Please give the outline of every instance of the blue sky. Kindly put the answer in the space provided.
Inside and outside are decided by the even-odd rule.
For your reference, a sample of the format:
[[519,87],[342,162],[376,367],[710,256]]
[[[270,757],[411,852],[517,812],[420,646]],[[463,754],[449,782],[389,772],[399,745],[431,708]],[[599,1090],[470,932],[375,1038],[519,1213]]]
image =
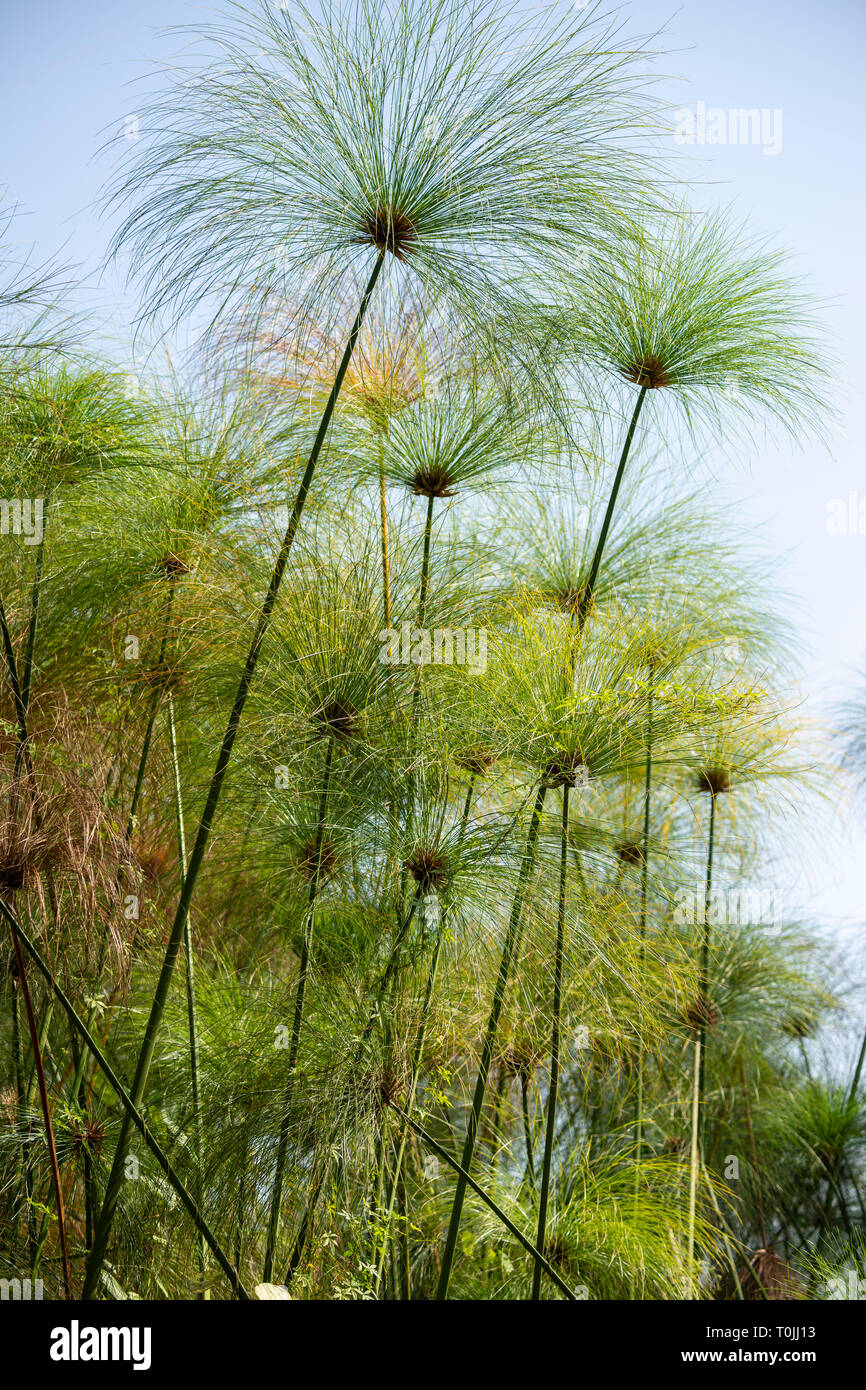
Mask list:
[[[863,381],[866,376],[863,141],[866,118],[863,67],[866,9],[858,0],[826,0],[821,6],[801,0],[688,0],[677,9],[656,0],[623,7],[641,33],[662,30],[667,56],[659,69],[678,78],[664,84],[664,93],[678,108],[704,112],[707,136],[723,130],[725,143],[698,143],[684,151],[694,158],[695,201],[732,203],[760,232],[778,235],[823,299],[841,367],[837,395],[841,423],[829,449],[760,446],[752,456],[710,459],[707,486],[736,499],[744,529],[756,528],[776,562],[776,579],[789,592],[802,646],[807,714],[825,721],[833,698],[850,689],[856,668],[866,657],[866,482],[861,443],[866,434]],[[40,260],[59,251],[96,280],[111,228],[94,206],[110,164],[99,149],[136,111],[136,78],[151,60],[177,52],[181,39],[157,33],[161,26],[191,23],[214,12],[212,7],[172,0],[134,4],[108,0],[2,0],[7,59],[0,94],[1,184],[23,213],[17,235]],[[802,823],[783,898],[825,921],[835,934],[854,938],[866,913],[866,837],[848,806],[818,838],[811,823]],[[109,307],[123,340],[136,299],[114,272],[104,276],[93,300]],[[728,113],[744,107],[765,111],[770,140],[733,140]],[[835,534],[827,525],[836,499],[847,516],[851,492],[863,509],[863,533]]]

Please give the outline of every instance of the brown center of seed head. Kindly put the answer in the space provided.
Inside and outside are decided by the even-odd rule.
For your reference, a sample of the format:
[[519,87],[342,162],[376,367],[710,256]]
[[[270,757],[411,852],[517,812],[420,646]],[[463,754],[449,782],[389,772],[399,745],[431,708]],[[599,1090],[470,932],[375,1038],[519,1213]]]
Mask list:
[[635,842],[624,842],[617,847],[617,856],[623,864],[634,866],[640,866],[643,862],[643,851],[640,845]]
[[405,862],[408,869],[417,884],[426,892],[443,887],[447,883],[449,868],[446,856],[440,851],[419,845]]
[[389,251],[400,261],[405,261],[407,255],[416,248],[418,240],[417,228],[408,214],[384,204],[378,204],[375,209],[367,213],[362,222],[360,241],[372,243],[382,252]]
[[338,858],[336,847],[328,839],[323,839],[320,845],[314,837],[301,846],[297,859],[299,869],[305,877],[311,880],[315,875],[319,878],[328,878],[332,876],[337,866]]
[[73,1153],[76,1157],[85,1152],[89,1154],[98,1152],[104,1142],[105,1130],[103,1126],[98,1120],[88,1117],[82,1127],[78,1127],[71,1133],[70,1140]]
[[729,792],[731,787],[730,775],[727,769],[721,767],[713,766],[700,769],[697,775],[696,782],[698,790],[711,794],[715,796]]
[[694,1032],[713,1027],[718,1023],[720,1015],[716,1005],[702,992],[684,1011],[684,1017],[687,1024]]
[[549,762],[544,769],[542,775],[542,780],[547,787],[553,789],[565,787],[573,788],[588,781],[588,769],[580,754],[576,752],[560,754]]
[[448,471],[443,465],[432,464],[418,468],[412,479],[412,490],[415,495],[443,498],[453,496],[454,492],[453,480]]
[[333,699],[326,702],[317,710],[313,716],[314,721],[321,726],[331,735],[337,738],[346,739],[352,737],[358,730],[358,711],[348,702],[337,699]]
[[648,354],[641,358],[628,363],[620,368],[620,372],[625,378],[641,387],[649,389],[659,389],[672,385],[672,379],[668,369],[659,357],[653,354]]
[[467,750],[456,758],[457,765],[475,777],[482,777],[487,774],[495,761],[494,756],[491,752],[478,748]]
[[191,568],[181,557],[169,551],[160,560],[157,567],[163,575],[170,578],[181,577],[191,572]]
[[379,1097],[382,1107],[386,1108],[398,1099],[400,1088],[399,1077],[394,1069],[386,1066],[381,1075],[379,1081]]
[[527,1081],[531,1078],[534,1068],[534,1060],[532,1046],[525,1040],[520,1040],[507,1046],[501,1056],[501,1064],[504,1074],[509,1077],[518,1077],[523,1081]]

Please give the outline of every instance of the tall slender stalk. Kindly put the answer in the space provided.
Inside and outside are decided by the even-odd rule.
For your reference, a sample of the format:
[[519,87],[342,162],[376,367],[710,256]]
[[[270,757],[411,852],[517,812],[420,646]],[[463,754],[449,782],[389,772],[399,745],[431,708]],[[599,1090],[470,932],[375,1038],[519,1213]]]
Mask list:
[[[443,939],[443,931],[440,926],[429,965],[420,1020],[413,1048],[409,1090],[406,1102],[407,1114],[411,1112],[415,1099],[432,998],[437,977]],[[393,1216],[398,1180],[402,1171],[409,1130],[407,1122],[403,1127],[398,1148],[385,1218],[385,1233],[389,1231]],[[384,1240],[376,1275],[377,1286],[381,1281],[385,1252]]]
[[459,1163],[415,1119],[391,1102],[391,1106],[433,1151],[458,1173],[458,1181],[463,1183],[464,1189],[468,1185],[494,1213],[506,1228],[533,1257],[540,1262],[542,1268],[570,1301],[575,1301],[576,1296],[547,1260],[472,1177],[463,1164]]
[[739,1067],[744,1109],[750,1148],[750,1153],[754,1176],[756,1200],[758,1210],[762,1247],[766,1251],[768,1244],[767,1229],[762,1194],[757,1147],[748,1096],[748,1089],[744,1062],[741,1055]]
[[[195,966],[192,942],[190,917],[188,913],[184,928],[184,941],[190,1069],[193,1105],[193,1128],[197,1173],[197,1201],[201,1201],[203,1178],[202,1136],[202,1121],[200,1101],[199,1048],[195,983]],[[183,804],[178,754],[173,694],[169,689],[167,701],[167,719],[174,786],[180,884],[182,890],[187,868],[186,845]],[[203,1274],[206,1266],[205,1240],[200,1236],[199,1245],[200,1263]]]
[[[587,581],[580,596],[576,617],[578,632],[582,629],[590,609],[600,567],[618,496],[647,389],[643,385],[639,391],[626,434]],[[511,962],[508,943],[513,929],[510,923],[486,1035],[461,1166],[466,1171],[471,1164],[492,1052],[492,1048]],[[458,1179],[448,1232],[437,1294],[438,1299],[446,1299],[465,1194],[465,1180],[461,1173]],[[539,819],[545,791],[543,784],[539,789],[536,807]],[[537,830],[537,819],[534,812],[530,830],[533,851]],[[546,1194],[543,1216],[546,1222]],[[518,906],[517,917],[519,923],[520,911]],[[527,839],[527,852],[531,848]]]
[[[380,1016],[384,997],[399,960],[401,946],[410,927],[422,898],[422,887],[419,883],[409,911],[400,923],[388,960],[378,983],[373,1006],[370,1011],[349,1072],[354,1073],[363,1054],[363,1047],[373,1030],[376,1021]],[[293,1247],[285,1281],[287,1285],[294,1276],[304,1251],[315,1209],[330,1169],[330,1162],[326,1159],[312,1184],[304,1212]]]
[[321,1165],[313,1184],[293,1246],[283,1284],[288,1286],[296,1273],[305,1249],[313,1216],[321,1193],[330,1170],[330,1156]]
[[866,1033],[865,1031],[860,1047],[856,1064],[848,1094],[849,1101],[852,1101],[857,1092],[864,1064],[866,1060]]
[[706,1015],[708,1004],[710,930],[709,913],[712,884],[716,802],[716,793],[710,791],[710,813],[700,965],[700,978],[698,1004],[697,1034],[695,1042],[691,1123],[689,1203],[688,1216],[688,1257],[691,1264],[694,1256],[697,1187],[703,1124],[703,1110],[705,1079]]
[[[25,718],[28,713],[34,666],[35,647],[44,565],[45,543],[51,499],[51,489],[46,492],[44,507],[44,521],[40,541],[36,551],[27,638],[23,671],[20,678],[20,696]],[[14,770],[14,785],[18,784],[28,751],[26,742],[19,741],[16,751]]]
[[497,1029],[519,935],[525,891],[534,862],[540,820],[547,788],[542,782],[538,788],[529,825],[518,881],[502,952],[491,1009],[486,1027],[476,1083],[452,1207],[436,1298],[443,1301],[447,1296],[469,1173],[473,1159],[478,1128],[485,1095]]
[[700,1147],[699,1117],[701,1096],[700,1091],[700,1067],[701,1057],[699,1040],[696,1040],[693,1059],[693,1075],[691,1109],[690,1142],[690,1169],[688,1215],[688,1259],[690,1268],[694,1257],[697,1189]]
[[[830,1165],[826,1193],[822,1207],[816,1242],[816,1248],[823,1242],[830,1219],[831,1199],[835,1191],[844,1212],[845,1204],[839,1184],[840,1174],[843,1167],[844,1151],[841,1144]],[[864,1032],[853,1075],[846,1097],[846,1111],[850,1109],[858,1090],[866,1055],[866,1030]]]
[[[16,821],[23,770],[33,785],[33,769],[28,728],[30,676],[27,683],[27,698],[24,697],[15,654],[3,604],[0,598],[0,625],[7,671],[13,695],[13,702],[16,714],[16,755],[10,799],[10,820]],[[49,999],[39,1031],[39,1048],[44,1052],[51,1020],[52,1003]],[[22,1093],[25,1108],[30,1105],[37,1081],[35,1060],[30,1078]],[[31,620],[28,638],[27,665],[32,672],[32,653],[31,638],[35,641],[36,624]],[[49,875],[49,894],[57,926],[57,902],[53,883]],[[31,600],[31,611],[38,609],[38,597]],[[17,1024],[13,1016],[13,1033]],[[38,825],[41,819],[37,812],[36,819]],[[36,570],[41,576],[41,564]],[[34,590],[39,587],[34,580]]]
[[[136,776],[125,828],[125,838],[128,845],[130,843],[135,825],[138,805],[142,793],[155,723],[159,707],[161,691],[159,680],[156,680],[152,696],[143,741],[136,772]],[[175,590],[175,581],[170,578],[166,599],[166,608],[157,667],[158,672],[162,671],[165,662],[171,626],[171,616]]]
[[[160,703],[161,690],[158,680],[153,690],[143,739],[136,770],[136,776],[124,831],[125,846],[130,847],[135,825],[139,802],[143,791],[153,732]],[[171,618],[175,589],[175,581],[170,579],[166,597],[166,608],[157,667],[158,671],[163,670],[170,634]],[[85,1076],[88,1053],[82,1049],[77,1063],[71,1089],[75,1095],[86,1083]],[[97,983],[101,981],[110,946],[110,933],[106,928],[95,972]],[[92,1025],[97,1011],[93,1007],[88,1016],[88,1026]],[[117,880],[119,890],[122,870]],[[112,994],[111,999],[116,998],[116,990]]]
[[[2,598],[0,598],[0,630],[2,637],[6,665],[12,691],[16,718],[16,769],[18,765],[18,750],[20,749],[24,767],[28,776],[32,781],[33,770],[29,747],[27,720],[27,710],[23,700],[14,648]],[[10,801],[10,819],[14,819],[17,812],[17,803],[20,784],[20,771],[13,777]]]
[[[19,676],[17,664],[5,613],[0,602],[0,616],[7,669],[12,689],[18,727],[11,796],[10,819],[16,821],[18,813],[18,799],[22,774],[25,769],[32,782],[33,771],[29,747],[28,717],[43,566],[45,532],[44,528],[36,557],[23,676]],[[24,960],[17,935],[13,927],[12,932],[18,975],[18,987],[24,1000],[56,1203],[65,1295],[66,1299],[72,1298],[70,1268],[66,1234],[66,1215],[49,1100],[44,1071],[42,1043],[33,1008]],[[29,1200],[28,1160],[25,1155],[25,1192]],[[13,1020],[13,1028],[19,1037],[17,1011]],[[32,1229],[28,1202],[28,1229],[32,1240]],[[50,507],[50,491],[46,501]]]
[[591,606],[594,591],[621,484],[630,452],[643,402],[648,388],[641,386],[626,434],[596,547],[587,581],[580,596],[577,616],[578,630],[582,628]]
[[67,1300],[72,1297],[70,1266],[66,1235],[66,1219],[62,1185],[59,1168],[39,1037],[28,984],[24,960],[17,932],[12,928],[12,935],[16,957],[19,984],[23,997],[37,1073],[39,1092],[56,1203],[65,1295]]
[[[643,982],[646,952],[646,927],[652,780],[652,752],[653,732],[652,717],[653,695],[652,666],[650,666],[647,702],[647,722],[641,876],[639,931],[639,979]],[[640,1178],[639,1169],[643,1154],[645,1057],[643,1047],[639,1038],[638,1043],[638,1059],[636,1121],[636,1156],[635,1193],[636,1197]]]
[[[709,825],[706,878],[701,955],[699,1039],[700,1049],[700,1094],[702,1103],[705,1090],[707,1010],[709,1006],[709,959],[711,930],[709,915],[712,884],[716,810],[716,794],[711,792],[710,818]],[[699,1117],[699,1133],[704,1129],[703,1105]]]
[[423,629],[426,613],[426,607],[429,588],[429,573],[433,511],[435,496],[431,492],[427,499],[427,508],[425,518],[422,565],[419,592],[418,615],[417,622],[419,627]]
[[534,1190],[536,1183],[534,1144],[529,1106],[529,1069],[524,1067],[520,1073],[521,1108],[526,1156],[526,1174],[531,1185]]
[[[370,1011],[349,1071],[353,1075],[363,1055],[363,1048],[382,1012],[382,1005],[389,985],[395,973],[400,957],[401,948],[423,896],[423,887],[418,884],[409,911],[401,921],[398,907],[399,928],[377,987],[373,1005]],[[330,1161],[326,1158],[312,1184],[303,1215],[293,1247],[287,1272],[284,1282],[288,1285],[296,1272],[306,1245],[314,1212],[330,1170]],[[342,1159],[336,1166],[339,1172],[342,1167]]]
[[[426,1032],[438,971],[444,936],[444,927],[440,924],[433,950],[427,976],[419,1026],[413,1049],[409,1091],[406,1103],[406,1113],[411,1113],[417,1089]],[[385,1221],[385,1232],[389,1231],[393,1213],[398,1179],[401,1173],[408,1138],[409,1126],[404,1124],[395,1163],[395,1175],[392,1181]],[[476,773],[471,773],[462,812],[458,836],[458,844],[462,843],[466,830],[476,783]],[[383,1271],[385,1246],[384,1241],[376,1275],[376,1284],[380,1285]]]
[[[23,704],[14,649],[2,599],[0,597],[0,624],[7,670],[13,695],[17,729],[16,763],[18,748],[23,748],[27,776],[32,780],[33,772],[29,749],[26,712]],[[27,1091],[24,1084],[21,1044],[18,986],[13,981],[12,1000],[12,1020],[13,1054],[15,1059],[17,1107],[20,1124],[29,1130]],[[27,1144],[23,1144],[21,1153],[22,1175],[22,1188],[27,1216],[28,1242],[32,1263],[34,1258],[37,1239],[35,1217],[32,1205],[32,1173]],[[13,777],[10,801],[10,818],[14,819],[17,814],[18,797],[20,777]]]
[[[138,1106],[146,1088],[153,1054],[187,918],[240,724],[276,599],[342,383],[351,358],[366,310],[380,274],[385,254],[384,249],[378,253],[347,342],[303,475],[260,613],[220,749],[187,870],[146,1028],[130,1093],[133,1103]],[[91,1299],[95,1295],[121,1190],[132,1121],[125,1115],[115,1150],[114,1158],[86,1269],[83,1297]]]
[[391,628],[391,604],[390,571],[386,479],[385,472],[385,450],[384,435],[381,429],[378,434],[380,503],[380,521],[384,622],[385,628]]
[[272,1190],[263,1278],[263,1282],[271,1282],[275,1252],[279,1231],[284,1175],[288,1146],[290,1119],[290,1110],[303,1016],[305,990],[308,975],[315,905],[320,880],[323,841],[334,752],[334,735],[328,741],[323,772],[315,837],[313,872],[311,876],[296,994],[281,1125],[274,1181]]
[[[23,1074],[23,1062],[21,1042],[19,988],[17,979],[12,980],[12,1035],[16,1098],[16,1111],[22,1134],[26,1131],[29,1139],[30,1126]],[[32,1267],[35,1260],[37,1239],[37,1232],[34,1208],[32,1202],[32,1170],[29,1157],[29,1143],[25,1142],[21,1147],[20,1155],[21,1165],[21,1191],[23,1195],[27,1225],[28,1247]]]
[[[427,496],[422,558],[417,615],[417,625],[420,630],[424,628],[429,587],[429,575],[433,511],[435,498],[432,493]],[[411,721],[413,725],[417,719],[418,709],[421,693],[422,667],[419,663],[416,670],[413,688]],[[413,815],[414,776],[410,773],[407,782],[409,813]],[[405,892],[405,868],[401,877],[400,892],[400,903],[402,904]]]
[[14,914],[0,895],[0,913],[6,920],[13,932],[24,946],[108,1082],[119,1099],[131,1121],[154,1156],[169,1183],[192,1219],[196,1227],[203,1235],[220,1267],[227,1276],[239,1297],[246,1299],[250,1297],[242,1285],[237,1271],[226,1257],[194,1199],[181,1180],[138,1109],[117,1077],[107,1058],[55,978],[53,972]]
[[[562,790],[561,851],[556,941],[554,967],[553,1015],[551,1041],[551,1057],[545,1141],[539,1197],[538,1225],[536,1245],[540,1253],[545,1251],[547,1213],[552,1157],[555,1134],[556,1113],[560,1066],[560,1028],[565,929],[569,800],[569,787],[566,783]],[[533,1275],[532,1299],[536,1301],[540,1298],[541,1266],[536,1259]]]
[[[429,572],[434,496],[431,492],[427,497],[422,560],[416,625],[423,630],[426,614],[427,599],[429,588]],[[416,668],[413,686],[410,723],[413,728],[417,722],[422,682],[422,667],[420,663]],[[406,822],[410,828],[414,821],[415,773],[410,768],[406,780]],[[408,876],[408,869],[404,862],[400,869],[397,896],[398,914],[403,912]]]

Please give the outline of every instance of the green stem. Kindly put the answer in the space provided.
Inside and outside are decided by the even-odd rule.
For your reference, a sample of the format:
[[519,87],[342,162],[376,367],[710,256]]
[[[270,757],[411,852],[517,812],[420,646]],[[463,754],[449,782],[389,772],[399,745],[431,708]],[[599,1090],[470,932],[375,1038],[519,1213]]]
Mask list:
[[699,1118],[700,1096],[701,1045],[699,1037],[695,1042],[691,1115],[689,1198],[688,1209],[688,1258],[690,1269],[694,1258],[697,1186],[699,1163]]
[[329,1164],[327,1160],[322,1165],[314,1182],[300,1226],[294,1242],[284,1282],[287,1287],[294,1277],[303,1254],[306,1244],[313,1215],[329,1171]]
[[[39,1027],[39,1046],[44,1060],[49,1044],[50,1027],[53,1015],[53,1001],[48,999],[42,1011],[42,1020]],[[28,1106],[32,1103],[33,1097],[36,1091],[38,1082],[35,1063],[34,1064],[25,1088],[25,1101]],[[55,1073],[59,1070],[55,1064]]]
[[[401,946],[423,897],[423,888],[418,884],[410,909],[400,926],[378,986],[374,1006],[369,1013],[358,1047],[355,1052],[349,1072],[354,1075],[363,1055],[363,1049],[373,1030],[375,1024],[380,1015],[385,994],[398,964]],[[314,1211],[330,1169],[327,1158],[312,1186],[294,1244],[286,1279],[286,1284],[293,1278],[305,1248]]]
[[[142,795],[154,728],[160,702],[161,689],[158,681],[153,691],[130,804],[124,832],[125,846],[130,846],[136,820],[139,802]],[[158,674],[162,669],[165,661],[170,633],[170,624],[176,582],[170,579],[166,599],[166,609],[157,668]],[[109,951],[110,933],[107,928],[104,933],[95,976],[99,988]],[[79,1090],[84,1078],[88,1054],[83,1049],[76,1067],[72,1085],[73,1094]],[[95,1008],[88,1013],[88,1026],[92,1026],[96,1015]],[[116,886],[119,891],[121,878],[119,873]]]
[[421,575],[420,582],[417,624],[420,629],[424,627],[429,586],[429,575],[431,544],[433,511],[435,498],[432,493],[427,498]]
[[276,1167],[271,1199],[263,1281],[271,1282],[279,1229],[285,1166],[288,1148],[290,1121],[290,1111],[303,1017],[305,991],[309,968],[315,902],[319,887],[323,843],[334,749],[334,736],[328,742],[322,780],[315,837],[314,866],[311,877],[295,1003]]
[[[816,1248],[820,1248],[825,1236],[830,1217],[831,1200],[835,1191],[846,1226],[850,1230],[850,1220],[839,1180],[841,1170],[844,1164],[844,1147],[841,1145],[830,1166],[827,1188],[817,1235]],[[849,1112],[859,1087],[866,1051],[866,1031],[864,1033],[853,1076],[846,1098],[846,1112]],[[859,1190],[855,1182],[854,1186],[859,1199]]]
[[711,792],[709,832],[702,937],[699,993],[697,1006],[699,1012],[698,1027],[695,1046],[691,1126],[688,1244],[688,1255],[690,1264],[694,1256],[697,1188],[703,1126],[702,1121],[705,1081],[706,1013],[708,1005],[710,931],[709,912],[712,884],[714,837],[715,829],[715,794]]
[[601,530],[594,554],[589,576],[579,600],[577,619],[578,629],[582,629],[590,608],[607,538],[620,488],[647,388],[641,386],[623,445],[612,489],[609,497]]
[[748,1098],[748,1089],[744,1062],[741,1055],[739,1068],[745,1116],[754,1178],[756,1199],[758,1211],[762,1244],[762,1248],[766,1250],[768,1245],[767,1230],[761,1188],[757,1147]]
[[[220,749],[190,859],[144,1035],[130,1094],[134,1105],[139,1106],[146,1088],[157,1037],[163,1016],[186,922],[241,720],[284,573],[339,392],[353,352],[362,321],[382,267],[384,252],[379,253],[352,327],[339,368],[314,441],[260,613]],[[91,1299],[96,1291],[123,1182],[125,1159],[131,1133],[131,1122],[127,1114],[120,1130],[101,1211],[96,1224],[93,1247],[86,1268],[83,1296]]]
[[29,703],[32,680],[39,607],[41,595],[41,586],[44,566],[45,538],[47,531],[47,523],[51,500],[51,490],[46,493],[45,504],[45,523],[43,527],[41,539],[36,552],[33,585],[31,595],[31,606],[24,669],[21,685],[22,697],[25,711],[29,710]]
[[[417,617],[417,625],[420,630],[424,628],[429,587],[429,575],[434,497],[431,493],[427,501]],[[413,687],[411,710],[411,726],[416,727],[418,718],[418,710],[422,685],[422,667],[419,663],[416,669]],[[410,769],[407,779],[407,795],[408,813],[407,820],[411,826],[414,815],[415,774]],[[398,895],[399,902],[402,906],[405,894],[406,873],[405,866],[401,873]]]
[[411,1301],[411,1275],[408,1209],[404,1171],[402,1167],[397,1173],[396,1184],[398,1192],[401,1265],[401,1280],[400,1289],[402,1301]]
[[[413,1049],[410,1085],[406,1108],[410,1113],[415,1099],[430,1008],[436,981],[444,933],[440,926],[432,955],[427,977],[420,1021]],[[392,1182],[385,1219],[385,1232],[389,1231],[392,1218],[397,1187],[397,1179],[401,1172],[408,1136],[408,1128],[404,1125],[395,1164],[395,1177]],[[381,1281],[384,1259],[385,1243],[384,1240],[376,1277],[377,1285]]]
[[569,1301],[577,1301],[575,1295],[543,1255],[507,1216],[504,1212],[471,1176],[464,1166],[454,1158],[413,1118],[396,1106],[393,1102],[389,1102],[392,1108],[418,1135],[433,1151],[458,1173],[458,1180],[464,1187],[469,1186],[493,1212],[506,1228],[535,1259]]
[[[643,985],[646,951],[646,931],[651,800],[653,725],[652,727],[653,699],[652,669],[648,685],[647,744],[645,774],[641,877],[641,888],[639,930],[639,981]],[[640,1178],[639,1170],[643,1155],[645,1055],[640,1037],[638,1043],[635,1197],[637,1198]]]
[[707,1189],[720,1224],[726,1251],[726,1257],[732,1276],[739,1300],[744,1301],[745,1297],[737,1269],[727,1221],[718,1202],[713,1184],[708,1173],[705,1165],[702,1160],[701,1167]]
[[[409,1095],[407,1101],[407,1111],[411,1112],[417,1090],[423,1048],[444,936],[444,928],[440,925],[433,951],[426,983],[419,1027],[414,1046]],[[400,1144],[395,1163],[395,1179],[392,1185],[385,1220],[385,1231],[389,1231],[394,1209],[394,1200],[396,1192],[396,1181],[402,1170],[409,1129],[405,1125],[400,1138]],[[458,844],[462,843],[467,828],[476,782],[476,773],[471,773],[462,812],[458,835]],[[385,1247],[384,1241],[376,1276],[377,1287],[381,1282]]]
[[[554,971],[553,1014],[551,1045],[551,1059],[545,1143],[539,1199],[538,1227],[536,1245],[541,1252],[545,1250],[547,1214],[552,1158],[554,1144],[558,1088],[560,1068],[560,1027],[565,931],[569,802],[569,786],[565,785],[562,789],[561,849],[559,891]],[[533,1276],[532,1299],[536,1302],[540,1297],[541,1266],[536,1262]]]
[[[10,819],[16,822],[18,813],[18,795],[23,769],[32,780],[33,771],[29,748],[29,736],[27,723],[44,556],[44,529],[37,552],[23,677],[19,678],[17,663],[4,610],[0,602],[4,650],[18,723],[10,812]],[[18,937],[13,927],[12,933],[18,976],[18,982],[24,1002],[30,1038],[56,1203],[65,1295],[67,1300],[71,1298],[71,1277],[66,1232],[65,1208],[43,1062],[43,1047],[36,1021],[24,962]],[[27,1222],[32,1252],[33,1225]],[[25,1189],[29,1199],[32,1189],[25,1179]],[[29,1166],[29,1160],[25,1155],[25,1174]],[[46,500],[50,508],[50,491]],[[3,903],[4,913],[9,911]]]
[[66,1235],[66,1224],[65,1207],[46,1083],[37,1027],[28,985],[24,960],[17,931],[11,927],[18,974],[18,980],[23,997],[37,1073],[39,1094],[56,1203],[65,1295],[68,1301],[72,1296],[70,1266]]
[[[201,1200],[203,1180],[202,1129],[200,1094],[199,1050],[195,980],[195,965],[192,944],[190,917],[188,913],[184,926],[184,941],[190,1069],[193,1107],[193,1127],[197,1174],[196,1197]],[[181,890],[186,876],[186,842],[173,695],[169,690],[167,701],[167,718],[174,785],[176,822]],[[199,1244],[200,1266],[203,1274],[206,1267],[206,1253],[204,1240],[200,1235]]]
[[502,1122],[502,1112],[504,1104],[506,1082],[507,1078],[505,1067],[500,1064],[496,1089],[494,1094],[493,1113],[491,1128],[491,1140],[492,1154],[496,1155],[501,1134]]
[[863,1067],[866,1056],[866,1032],[864,1032],[853,1076],[848,1095],[848,1102],[852,1101],[857,1092],[859,1085]]
[[[29,1138],[30,1126],[23,1076],[23,1065],[20,1022],[19,983],[16,977],[12,982],[12,1035],[18,1118],[22,1136],[26,1130]],[[29,1143],[23,1142],[21,1148],[21,1181],[27,1224],[31,1270],[34,1264],[37,1242],[37,1234],[34,1209],[32,1203],[32,1175],[29,1154]]]
[[16,774],[13,778],[10,818],[14,819],[17,811],[17,795],[20,778],[19,757],[19,749],[28,776],[32,779],[33,769],[30,757],[27,724],[27,711],[24,702],[18,676],[17,663],[3,604],[0,598],[0,625],[7,671],[12,691],[17,724],[16,737]]
[[380,519],[383,597],[384,625],[388,630],[391,626],[391,605],[387,499],[385,468],[385,445],[383,432],[379,430],[378,435],[380,497]]
[[171,613],[174,597],[175,585],[173,580],[169,580],[169,586],[166,599],[166,610],[157,668],[157,679],[152,696],[142,747],[137,768],[136,777],[125,829],[125,841],[129,844],[134,830],[138,805],[143,788],[153,731],[159,707],[161,692],[159,677],[163,671],[171,625]]
[[202,1233],[220,1267],[227,1276],[239,1297],[247,1300],[250,1296],[242,1286],[237,1271],[227,1259],[195,1201],[183,1183],[129,1095],[117,1077],[106,1057],[61,987],[56,981],[50,968],[15,916],[0,897],[0,911],[33,960],[108,1082],[118,1097],[131,1121],[154,1156],[169,1183],[178,1196],[198,1230]]
[[497,1029],[519,935],[524,895],[534,860],[540,820],[547,788],[542,782],[538,788],[529,827],[514,900],[502,952],[492,1005],[485,1033],[472,1107],[466,1134],[452,1208],[436,1299],[446,1299],[456,1247],[469,1172],[474,1154],[477,1132],[484,1100]]
[[[20,682],[20,698],[24,719],[28,713],[34,665],[35,647],[44,563],[45,541],[51,498],[50,489],[45,497],[45,516],[41,539],[37,548],[31,597],[30,613],[23,671]],[[14,787],[19,783],[22,766],[28,767],[28,775],[32,772],[29,762],[29,748],[25,737],[25,742],[19,741],[16,751],[14,770]]]
[[534,1147],[531,1121],[529,1111],[529,1077],[527,1071],[523,1070],[520,1077],[521,1101],[521,1108],[527,1164],[527,1173],[531,1186],[535,1189],[536,1182],[534,1158]]
[[703,928],[701,952],[700,1005],[699,1033],[700,1045],[700,1070],[699,1075],[700,1105],[698,1125],[700,1139],[704,1127],[703,1112],[703,1103],[705,1092],[707,1010],[709,1006],[709,969],[710,931],[709,913],[712,883],[716,804],[715,794],[711,794],[711,799],[707,862]]

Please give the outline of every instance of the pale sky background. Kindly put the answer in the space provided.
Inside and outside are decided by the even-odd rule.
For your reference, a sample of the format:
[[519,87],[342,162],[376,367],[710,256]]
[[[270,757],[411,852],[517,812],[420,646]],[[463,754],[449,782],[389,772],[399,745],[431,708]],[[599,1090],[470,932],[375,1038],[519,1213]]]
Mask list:
[[[762,233],[776,234],[795,254],[795,268],[811,277],[817,294],[831,302],[826,312],[841,367],[837,398],[842,422],[830,449],[761,448],[752,458],[712,461],[721,492],[739,499],[744,527],[759,526],[764,545],[778,561],[776,579],[792,596],[793,612],[799,618],[807,713],[826,724],[832,703],[850,690],[858,664],[866,664],[866,487],[862,441],[866,435],[863,382],[866,373],[863,146],[866,123],[866,9],[861,0],[724,0],[687,0],[676,9],[672,0],[644,0],[623,7],[640,33],[664,29],[665,71],[679,78],[663,90],[679,108],[754,108],[781,113],[781,149],[766,155],[761,144],[695,144],[697,201],[730,203]],[[5,57],[0,97],[0,186],[23,213],[16,235],[40,260],[59,252],[96,281],[110,229],[94,204],[111,164],[98,150],[136,112],[136,76],[147,70],[147,61],[178,52],[180,38],[156,32],[164,25],[194,23],[216,8],[180,0],[0,0]],[[849,808],[817,840],[811,823],[802,822],[790,882],[779,887],[790,906],[825,924],[834,938],[855,948],[866,916],[866,837]],[[91,297],[112,309],[120,340],[127,337],[136,295],[122,292],[117,274],[108,275]],[[864,535],[828,533],[828,505],[852,492],[863,502]]]

